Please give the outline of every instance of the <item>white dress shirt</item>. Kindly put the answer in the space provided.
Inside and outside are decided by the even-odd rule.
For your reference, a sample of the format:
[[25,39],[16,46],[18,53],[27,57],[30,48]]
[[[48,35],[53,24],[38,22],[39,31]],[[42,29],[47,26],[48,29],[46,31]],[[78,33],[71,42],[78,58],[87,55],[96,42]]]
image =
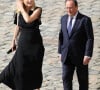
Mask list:
[[[73,16],[72,22],[72,26],[71,29],[72,29],[75,23],[78,12]],[[68,16],[67,29],[68,27],[70,22],[71,16]]]

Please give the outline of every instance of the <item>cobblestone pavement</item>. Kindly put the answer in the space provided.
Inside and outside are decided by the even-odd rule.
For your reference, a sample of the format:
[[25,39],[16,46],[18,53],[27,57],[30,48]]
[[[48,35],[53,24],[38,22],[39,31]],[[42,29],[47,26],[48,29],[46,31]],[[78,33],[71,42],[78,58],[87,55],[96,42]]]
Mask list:
[[[43,75],[44,79],[43,80],[43,84],[41,90],[63,90],[61,73],[62,74],[60,58],[59,60],[57,51],[58,41],[58,34],[60,27],[60,18],[65,12],[65,7],[64,0],[36,0],[36,3],[37,5],[42,7],[43,9],[42,20],[42,24],[40,28],[41,29],[41,33],[43,37],[45,48],[46,49],[45,54],[43,65]],[[79,11],[91,17],[93,24],[95,40],[94,47],[94,52],[93,57],[89,65],[89,90],[100,90],[100,51],[100,0],[78,0],[79,4]],[[14,28],[13,19],[13,13],[16,8],[15,7],[15,1],[13,0],[0,0],[0,71],[9,63],[14,53],[7,55],[6,52],[9,49],[13,33]],[[74,89],[72,90],[78,90],[78,85],[76,73],[74,74],[73,87]],[[10,90],[8,87],[3,84],[0,84],[0,90]]]

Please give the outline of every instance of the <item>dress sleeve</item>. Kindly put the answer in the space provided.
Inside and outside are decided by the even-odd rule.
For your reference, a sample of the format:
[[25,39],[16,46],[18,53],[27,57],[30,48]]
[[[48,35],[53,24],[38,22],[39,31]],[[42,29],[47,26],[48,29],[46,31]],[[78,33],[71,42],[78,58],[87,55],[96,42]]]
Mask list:
[[35,7],[34,11],[35,10],[39,8],[41,9],[41,14],[39,16],[39,20],[38,18],[39,22],[39,26],[40,25],[42,24],[41,20],[42,8],[40,7]]
[[14,13],[14,24],[18,25],[17,24],[17,13]]

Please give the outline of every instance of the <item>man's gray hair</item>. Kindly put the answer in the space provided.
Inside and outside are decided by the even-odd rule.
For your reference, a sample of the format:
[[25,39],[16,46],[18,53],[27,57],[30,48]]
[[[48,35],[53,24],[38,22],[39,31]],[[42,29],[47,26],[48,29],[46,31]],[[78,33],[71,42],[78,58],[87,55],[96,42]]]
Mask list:
[[78,4],[77,0],[65,0],[65,2],[69,1],[73,1],[75,4],[75,6],[78,6]]

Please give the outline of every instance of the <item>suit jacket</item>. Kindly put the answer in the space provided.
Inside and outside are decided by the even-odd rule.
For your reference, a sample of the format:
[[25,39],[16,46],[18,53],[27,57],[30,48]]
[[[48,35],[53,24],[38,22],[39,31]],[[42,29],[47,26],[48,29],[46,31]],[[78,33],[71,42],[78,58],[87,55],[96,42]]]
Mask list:
[[74,60],[75,63],[78,64],[83,62],[83,57],[86,56],[92,57],[93,49],[94,38],[93,31],[92,23],[90,18],[89,17],[82,14],[78,12],[78,15],[77,15],[75,23],[72,29],[71,35],[69,37],[67,30],[67,24],[68,16],[67,14],[62,17],[61,20],[61,29],[59,35],[59,40],[58,49],[58,53],[62,54],[61,55],[61,59],[63,63],[66,62],[66,59],[69,51],[70,52],[71,50]]

